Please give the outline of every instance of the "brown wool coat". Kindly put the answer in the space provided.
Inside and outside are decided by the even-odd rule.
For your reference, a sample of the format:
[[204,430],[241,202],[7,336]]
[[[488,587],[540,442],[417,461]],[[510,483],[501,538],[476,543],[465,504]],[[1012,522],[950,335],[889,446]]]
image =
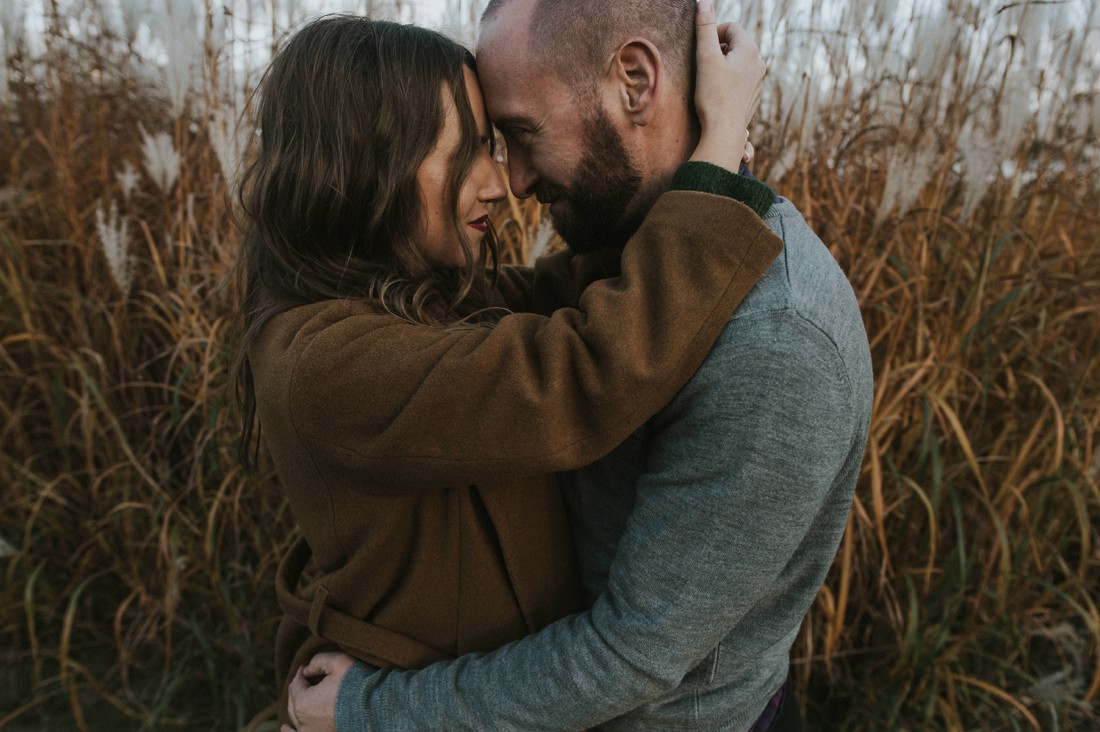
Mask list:
[[[321,647],[335,645],[376,666],[416,667],[471,651],[488,650],[535,631],[578,608],[578,590],[563,508],[552,473],[581,467],[607,454],[670,400],[700,365],[735,308],[781,251],[781,242],[749,208],[731,199],[678,190],[664,195],[622,253],[621,275],[584,286],[599,275],[596,259],[565,254],[547,258],[534,270],[505,270],[498,288],[512,308],[533,311],[506,316],[494,327],[435,328],[407,323],[360,302],[330,301],[296,308],[275,317],[250,350],[262,436],[305,538],[282,566],[280,602],[287,613],[277,638],[277,670],[287,675]],[[313,580],[299,584],[300,569],[312,550]],[[554,310],[565,302],[579,307]]]

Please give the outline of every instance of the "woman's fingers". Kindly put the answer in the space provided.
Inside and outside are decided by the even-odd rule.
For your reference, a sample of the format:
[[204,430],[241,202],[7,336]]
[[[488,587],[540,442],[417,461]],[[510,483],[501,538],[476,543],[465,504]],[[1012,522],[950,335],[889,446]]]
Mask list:
[[747,143],[747,129],[759,106],[766,69],[758,48],[747,32],[736,23],[724,23],[719,26],[712,6],[705,0],[697,9],[697,67],[695,104],[701,127],[701,137],[691,159],[706,161],[736,171],[743,159],[750,159],[754,152]]
[[720,30],[715,21],[713,10],[704,10],[702,1],[697,16],[697,51],[696,104],[703,122],[710,113],[723,122],[736,112],[747,122],[753,116],[763,84],[766,67],[757,46],[745,29],[734,23],[724,23]]
[[716,14],[711,0],[700,0],[697,6],[696,21],[696,50],[697,56],[700,61],[714,57],[715,53],[722,53],[719,42],[719,33]]
[[766,65],[758,47],[746,29],[736,23],[726,22],[716,29],[719,36],[719,47],[722,51],[728,65],[737,69],[739,73],[761,82],[766,74]]
[[754,91],[754,104],[750,118],[754,115],[763,86],[763,80],[766,74],[766,65],[759,49],[746,30],[737,24],[729,22],[726,32],[726,43],[729,49],[725,56],[726,63],[737,71],[746,82],[750,82]]
[[732,38],[730,34],[730,26],[733,24],[729,22],[725,22],[717,26],[717,33],[719,41],[719,46],[723,54],[724,55],[728,54],[732,47]]

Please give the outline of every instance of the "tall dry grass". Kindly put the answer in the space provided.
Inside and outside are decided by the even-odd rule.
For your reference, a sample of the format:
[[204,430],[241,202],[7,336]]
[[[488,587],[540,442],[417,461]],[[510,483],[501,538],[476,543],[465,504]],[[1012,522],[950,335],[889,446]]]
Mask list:
[[[746,20],[772,62],[768,93],[756,130],[758,173],[803,210],[849,274],[861,301],[875,361],[877,406],[852,518],[832,573],[794,648],[794,673],[814,726],[823,729],[1095,729],[1100,685],[1100,241],[1100,34],[1095,3],[862,2],[724,4],[725,14]],[[275,481],[242,474],[231,446],[236,427],[226,386],[225,332],[234,305],[219,284],[233,255],[235,235],[226,194],[241,141],[233,129],[256,69],[300,3],[175,2],[168,22],[146,0],[51,0],[35,5],[18,1],[0,6],[6,78],[0,86],[0,616],[0,727],[8,729],[236,729],[273,697],[270,650],[276,618],[271,573],[295,529]],[[519,261],[554,244],[538,206],[513,200],[498,213],[509,255]],[[450,18],[476,16],[476,3],[451,3]]]

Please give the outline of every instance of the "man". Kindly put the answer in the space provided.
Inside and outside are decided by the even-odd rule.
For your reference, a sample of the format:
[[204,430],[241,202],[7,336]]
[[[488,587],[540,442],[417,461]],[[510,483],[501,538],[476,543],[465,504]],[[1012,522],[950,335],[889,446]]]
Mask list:
[[[872,400],[869,350],[853,292],[834,260],[790,203],[779,199],[764,220],[784,240],[786,250],[737,311],[703,366],[671,404],[607,458],[562,478],[590,609],[487,655],[467,656],[418,671],[380,671],[322,660],[313,668],[340,681],[336,728],[383,730],[466,729],[746,730],[798,729],[799,721],[786,681],[790,647],[832,561],[846,522],[867,436]],[[490,115],[507,140],[511,190],[549,204],[554,223],[574,251],[583,253],[623,244],[690,154],[699,135],[691,105],[693,0],[645,0],[599,3],[588,0],[491,0],[483,17],[477,64]],[[301,709],[333,686],[291,686]],[[717,187],[731,173],[707,172]]]

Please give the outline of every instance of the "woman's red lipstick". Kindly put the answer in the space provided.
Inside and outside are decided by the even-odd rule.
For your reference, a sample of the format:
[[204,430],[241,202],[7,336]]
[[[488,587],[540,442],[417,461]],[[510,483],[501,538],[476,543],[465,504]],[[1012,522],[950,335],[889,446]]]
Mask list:
[[488,216],[484,216],[476,220],[468,223],[468,225],[484,234],[488,232],[489,224],[489,220]]

